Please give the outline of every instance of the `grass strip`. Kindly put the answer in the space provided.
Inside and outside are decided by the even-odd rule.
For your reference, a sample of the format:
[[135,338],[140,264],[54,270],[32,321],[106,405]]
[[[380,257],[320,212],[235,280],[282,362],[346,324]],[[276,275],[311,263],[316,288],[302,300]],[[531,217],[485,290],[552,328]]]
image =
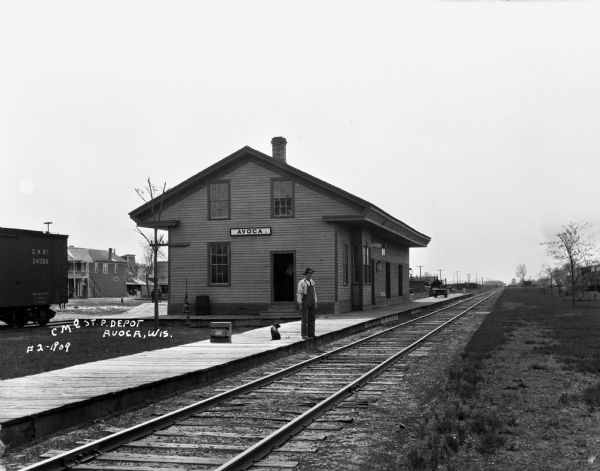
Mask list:
[[[596,374],[600,371],[600,345],[590,332],[598,332],[600,321],[597,303],[583,302],[573,308],[565,298],[552,298],[541,289],[507,289],[498,302],[494,311],[490,313],[468,343],[460,357],[450,368],[445,389],[441,391],[431,410],[427,412],[419,434],[406,458],[408,469],[418,470],[442,468],[451,471],[455,469],[451,459],[463,448],[474,449],[482,455],[489,455],[505,445],[505,437],[510,427],[515,427],[518,423],[517,417],[501,414],[479,397],[479,389],[484,380],[481,373],[484,362],[501,359],[503,346],[512,339],[516,328],[525,327],[551,331],[551,341],[534,347],[535,352],[553,356],[567,369]],[[600,382],[586,389],[577,397],[561,397],[560,403],[576,400],[584,402],[592,409],[600,407]],[[520,378],[515,380],[514,388],[525,388],[525,382]],[[543,369],[543,365],[538,365],[538,369]]]

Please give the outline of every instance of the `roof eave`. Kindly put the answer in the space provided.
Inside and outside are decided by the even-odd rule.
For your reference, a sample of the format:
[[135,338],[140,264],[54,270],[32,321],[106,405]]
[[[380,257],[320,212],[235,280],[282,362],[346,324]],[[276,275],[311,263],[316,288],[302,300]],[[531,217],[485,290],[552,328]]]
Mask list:
[[168,202],[171,198],[175,197],[182,192],[202,181],[206,176],[210,175],[228,165],[242,155],[247,154],[258,155],[264,158],[268,156],[245,145],[244,147],[215,163],[175,186],[135,209],[129,213],[130,218],[140,225],[138,221],[144,219],[143,214],[153,214],[155,207],[159,207]]
[[152,221],[136,220],[134,219],[138,227],[153,229],[168,230],[172,228],[178,227],[180,224],[180,220],[172,219],[166,220]]
[[417,248],[427,246],[431,239],[427,236],[416,231],[410,227],[389,219],[379,220],[370,217],[364,213],[363,215],[356,215],[324,216],[323,220],[327,222],[334,222],[371,227],[373,227],[384,233],[391,238],[395,239],[399,238],[405,246]]

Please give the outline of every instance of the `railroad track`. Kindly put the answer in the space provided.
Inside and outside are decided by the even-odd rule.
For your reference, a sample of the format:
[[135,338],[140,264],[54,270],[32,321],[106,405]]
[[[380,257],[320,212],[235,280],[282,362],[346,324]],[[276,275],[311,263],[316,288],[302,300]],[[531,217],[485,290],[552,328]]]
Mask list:
[[[349,422],[392,384],[400,380],[403,372],[395,367],[400,360],[437,333],[476,308],[484,309],[495,302],[497,291],[471,297],[430,313],[368,335],[324,353],[314,354],[311,358],[231,389],[219,390],[218,384],[214,395],[198,402],[166,413],[133,427],[116,431],[105,437],[82,445],[69,451],[54,451],[44,456],[45,460],[26,467],[22,471],[75,469],[108,471],[117,470],[146,471],[159,469],[184,470],[191,466],[195,469],[237,470],[246,469],[294,469],[299,463],[292,458],[299,454],[312,452],[326,436]],[[385,371],[385,380],[377,378]]]
[[15,327],[14,325],[4,324],[0,324],[0,331],[6,330],[30,328],[50,328],[65,325],[72,324],[73,322],[72,320],[66,321],[52,321],[52,320],[46,324],[42,326],[36,323],[31,322],[22,327]]

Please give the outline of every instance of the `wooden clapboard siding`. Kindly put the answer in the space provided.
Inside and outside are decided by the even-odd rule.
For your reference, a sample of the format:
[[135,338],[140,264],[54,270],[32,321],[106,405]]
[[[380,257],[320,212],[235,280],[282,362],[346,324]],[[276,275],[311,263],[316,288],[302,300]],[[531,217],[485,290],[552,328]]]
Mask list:
[[[172,246],[170,253],[169,313],[182,309],[186,288],[193,303],[194,296],[207,295],[223,314],[228,308],[246,310],[264,308],[272,299],[272,253],[288,251],[295,254],[295,283],[300,279],[306,266],[315,267],[320,305],[347,310],[351,306],[361,309],[372,304],[372,295],[382,283],[385,291],[385,271],[374,274],[375,288],[359,279],[357,284],[344,285],[341,262],[344,244],[348,240],[350,247],[372,246],[377,237],[386,237],[389,254],[381,257],[382,262],[394,265],[391,271],[391,300],[395,301],[406,293],[398,293],[399,280],[402,276],[404,286],[408,286],[408,247],[425,247],[430,239],[366,201],[342,190],[303,171],[248,147],[244,147],[181,183],[154,200],[132,211],[129,216],[142,227],[154,227],[152,216],[160,202],[165,203],[160,227],[169,229]],[[208,277],[207,249],[210,243],[230,243],[231,264],[230,283],[226,286],[211,286]],[[271,183],[274,178],[291,178],[295,183],[295,215],[290,218],[271,218]],[[230,218],[223,220],[208,219],[207,189],[210,182],[228,181],[230,185]],[[270,227],[273,233],[268,236],[230,237],[230,228]]]
[[[165,208],[161,218],[181,220],[179,227],[170,229],[170,241],[175,244],[185,243],[190,245],[183,247],[173,247],[169,254],[171,266],[169,292],[171,301],[182,300],[185,294],[186,280],[190,301],[198,295],[209,295],[211,303],[267,303],[271,301],[271,252],[291,251],[296,255],[296,282],[301,279],[305,268],[309,265],[316,270],[315,277],[319,302],[333,303],[335,295],[335,225],[323,221],[323,216],[328,215],[357,213],[356,207],[338,198],[325,194],[323,190],[311,187],[301,181],[295,181],[295,216],[291,218],[271,218],[271,182],[273,178],[288,177],[285,173],[251,161],[246,161],[202,184],[194,191],[189,192],[175,204]],[[230,286],[210,286],[208,278],[208,265],[207,254],[208,244],[217,242],[230,243],[231,269]],[[207,188],[210,181],[230,181],[230,220],[208,220]],[[267,236],[230,237],[230,229],[240,227],[271,227],[272,234]]]
[[[377,248],[373,249],[372,254],[372,259],[376,261],[380,261],[383,269],[379,272],[375,271],[375,286],[376,304],[394,304],[401,301],[400,297],[409,293],[406,287],[406,293],[399,293],[398,289],[399,281],[399,265],[403,265],[403,271],[401,275],[403,278],[403,286],[408,287],[408,279],[409,249],[405,247],[383,240],[373,240],[386,246],[385,256],[381,256],[381,249]],[[391,298],[386,298],[386,271],[385,264],[390,262],[390,278]]]
[[[386,246],[386,254],[385,259],[392,264],[391,269],[391,290],[392,296],[404,296],[408,295],[409,277],[409,248],[399,246],[394,244]],[[402,270],[403,286],[406,292],[402,293],[398,293],[399,281],[399,265],[402,265]]]
[[[349,229],[340,224],[337,229],[338,243],[338,264],[337,268],[338,276],[338,302],[345,308],[339,307],[342,312],[345,310],[350,309],[352,276],[352,260],[351,256],[352,246],[352,234]],[[348,246],[348,283],[344,285],[344,246]]]

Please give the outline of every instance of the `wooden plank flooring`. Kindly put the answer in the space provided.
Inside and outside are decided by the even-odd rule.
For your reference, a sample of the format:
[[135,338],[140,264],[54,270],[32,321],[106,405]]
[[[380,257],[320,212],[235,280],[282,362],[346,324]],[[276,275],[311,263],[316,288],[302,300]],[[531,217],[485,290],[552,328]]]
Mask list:
[[[212,367],[302,341],[300,334],[300,321],[283,324],[280,329],[281,340],[272,341],[270,335],[270,327],[263,327],[233,335],[231,343],[212,343],[208,340],[122,357],[83,364],[30,376],[0,381],[0,424],[15,419],[43,413],[70,404],[88,400],[95,397],[120,391],[157,381]],[[377,317],[377,312],[370,316],[354,316],[350,318],[334,318],[318,319],[316,331],[318,336],[364,322]]]
[[[240,359],[304,341],[300,337],[300,320],[282,324],[280,330],[282,340],[272,341],[269,326],[232,335],[232,343],[212,343],[208,340],[127,356],[83,364],[30,376],[0,381],[0,426],[9,421],[40,415],[65,406],[91,400],[98,397],[119,392],[225,364]],[[316,323],[316,335],[320,336],[347,328],[379,317],[423,307],[423,301],[415,301],[404,305],[379,308],[371,311],[319,316]]]

